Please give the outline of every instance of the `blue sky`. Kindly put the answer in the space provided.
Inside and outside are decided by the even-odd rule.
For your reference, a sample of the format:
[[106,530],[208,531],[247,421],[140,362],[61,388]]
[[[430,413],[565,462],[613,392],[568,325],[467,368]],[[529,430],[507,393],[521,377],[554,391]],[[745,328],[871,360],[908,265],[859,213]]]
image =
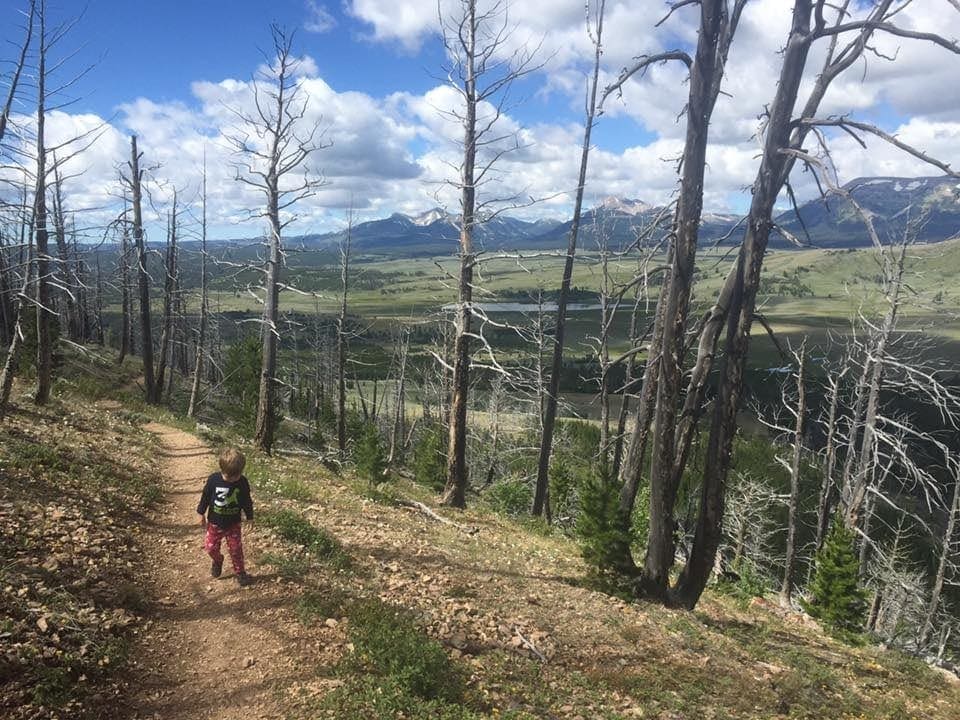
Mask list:
[[[256,201],[235,184],[223,140],[229,121],[223,105],[240,102],[268,44],[270,22],[297,30],[296,52],[309,58],[305,84],[314,113],[328,124],[332,147],[317,154],[313,169],[326,175],[330,185],[298,209],[300,231],[321,231],[342,224],[344,206],[353,202],[365,217],[420,211],[438,203],[454,211],[455,197],[438,190],[456,160],[455,129],[438,120],[436,107],[451,107],[455,99],[444,87],[441,69],[445,55],[437,33],[436,0],[236,0],[154,1],[88,0],[77,24],[63,44],[61,54],[75,50],[60,79],[89,64],[94,66],[73,91],[76,101],[50,122],[53,134],[105,123],[104,139],[86,156],[83,180],[70,189],[68,202],[77,206],[103,204],[131,131],[139,134],[146,155],[156,166],[157,197],[162,199],[165,186],[194,187],[204,146],[211,169],[216,233],[237,235],[243,208]],[[510,107],[504,126],[517,133],[525,149],[506,163],[500,180],[513,193],[552,198],[523,212],[530,217],[567,216],[579,158],[585,74],[591,58],[581,0],[553,0],[547,13],[539,3],[515,2],[510,11],[517,45],[542,42],[544,69],[526,79],[514,93],[525,101]],[[927,47],[918,48],[884,40],[877,45],[898,60],[895,64],[872,58],[836,83],[824,109],[875,122],[951,162],[960,148],[960,59]],[[665,65],[626,85],[622,98],[613,98],[594,134],[595,149],[588,184],[588,203],[612,194],[660,204],[669,201],[676,184],[675,161],[683,138],[684,70]],[[755,171],[758,121],[773,92],[787,18],[787,0],[750,0],[731,55],[725,91],[713,119],[705,209],[724,212],[744,210]],[[665,6],[661,0],[608,0],[603,76],[607,83],[636,55],[692,45],[696,37],[696,15],[685,9],[657,28]],[[862,149],[840,136],[831,149],[841,182],[862,175],[909,175],[933,173],[885,148]],[[905,25],[960,35],[960,15],[944,0],[927,0],[899,16]],[[19,35],[14,19],[27,0],[4,0],[0,6],[0,39],[7,41],[0,57],[10,58]],[[73,17],[85,6],[66,0],[50,0],[50,15],[60,19]],[[798,176],[797,192],[809,197],[814,184]]]

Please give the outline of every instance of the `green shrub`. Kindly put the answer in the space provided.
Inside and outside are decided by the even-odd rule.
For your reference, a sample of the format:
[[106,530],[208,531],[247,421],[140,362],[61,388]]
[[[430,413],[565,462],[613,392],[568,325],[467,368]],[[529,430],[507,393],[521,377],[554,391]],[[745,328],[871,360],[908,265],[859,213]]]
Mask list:
[[809,589],[811,600],[802,603],[804,609],[814,617],[822,621],[829,630],[841,638],[852,640],[862,630],[866,613],[866,594],[859,584],[859,560],[854,547],[854,537],[841,518],[836,518],[821,548],[815,556],[815,573]]
[[314,525],[306,518],[291,510],[283,509],[265,514],[261,517],[261,522],[274,529],[283,540],[303,546],[313,557],[340,564],[345,564],[347,558],[340,543],[325,530]]
[[244,431],[253,431],[259,396],[259,389],[262,360],[262,343],[257,336],[252,335],[241,339],[228,347],[225,361],[223,385],[230,397],[230,402],[225,405],[224,410]]
[[432,425],[421,432],[414,447],[413,454],[412,468],[416,482],[439,492],[444,488],[446,477],[446,442],[442,427],[438,425]]
[[531,485],[524,479],[509,479],[493,484],[484,492],[484,496],[490,504],[496,511],[506,515],[515,516],[524,516],[529,514],[533,497]]
[[558,453],[554,457],[549,467],[549,477],[550,499],[552,514],[556,522],[563,524],[569,519],[576,518],[578,510],[578,498],[576,476],[572,465],[564,455]]
[[478,720],[487,716],[475,712],[461,705],[439,700],[427,700],[413,695],[393,678],[387,678],[362,676],[353,678],[323,699],[321,708],[340,720],[394,720],[398,718],[428,718],[432,720]]
[[356,605],[350,611],[349,635],[356,651],[350,661],[360,666],[355,669],[384,678],[405,693],[427,700],[442,700],[455,703],[462,701],[464,689],[463,677],[448,657],[439,643],[423,634],[408,611],[371,599]]
[[278,491],[280,496],[288,499],[303,502],[307,502],[313,500],[314,496],[314,492],[310,485],[297,477],[290,477],[279,480],[278,485]]
[[762,597],[770,589],[766,578],[760,573],[755,564],[748,560],[741,560],[734,569],[738,579],[722,579],[717,582],[717,591],[742,601],[747,602],[756,597]]
[[358,475],[363,479],[367,480],[371,485],[375,485],[383,480],[386,467],[386,459],[379,431],[374,423],[365,423],[354,451],[353,458]]
[[309,590],[304,593],[297,602],[295,609],[297,616],[301,623],[308,624],[316,618],[322,619],[339,617],[343,614],[345,598],[344,594],[338,590]]
[[620,574],[621,568],[620,559],[624,557],[633,542],[633,532],[629,521],[623,518],[619,508],[619,484],[606,473],[590,474],[583,483],[580,491],[581,505],[576,527],[583,557],[590,567],[593,574],[603,578]]
[[265,553],[261,558],[262,562],[267,565],[272,566],[276,571],[277,575],[287,580],[299,581],[303,580],[311,568],[310,562],[306,556],[300,555],[269,553]]

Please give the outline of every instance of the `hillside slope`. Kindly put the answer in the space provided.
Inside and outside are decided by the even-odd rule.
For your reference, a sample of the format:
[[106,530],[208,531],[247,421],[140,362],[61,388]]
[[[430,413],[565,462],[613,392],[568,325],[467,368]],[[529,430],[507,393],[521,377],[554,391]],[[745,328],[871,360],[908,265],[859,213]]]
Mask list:
[[[106,581],[140,568],[141,608],[111,633],[128,645],[126,670],[108,670],[89,659],[64,666],[60,679],[76,681],[91,665],[121,684],[89,709],[87,717],[125,718],[162,708],[166,717],[212,717],[224,707],[213,698],[200,710],[178,711],[176,681],[205,657],[195,643],[226,649],[221,663],[241,706],[244,698],[261,698],[247,707],[249,716],[301,718],[663,718],[915,718],[955,720],[960,688],[914,659],[875,648],[851,648],[823,636],[817,627],[759,601],[744,603],[709,590],[695,613],[676,611],[645,603],[628,603],[589,588],[576,545],[561,534],[503,517],[480,505],[460,514],[433,508],[458,524],[442,524],[414,508],[397,505],[400,497],[433,505],[430,492],[400,479],[377,489],[301,456],[268,457],[249,452],[248,471],[258,509],[258,531],[246,540],[257,584],[241,590],[228,577],[208,582],[192,515],[142,509],[136,495],[123,495],[128,509],[146,513],[153,538],[144,538],[138,523],[106,526],[118,538],[98,545]],[[127,471],[152,466],[154,478],[166,477],[175,458],[184,486],[165,486],[165,509],[192,502],[189,484],[201,481],[213,462],[201,442],[183,431],[178,435],[189,447],[178,453],[146,437],[140,425],[157,418],[189,428],[183,421],[143,408],[132,394],[93,406],[90,387],[64,385],[53,412],[20,409],[13,420],[18,433],[0,436],[2,510],[28,516],[49,504],[49,482],[35,483],[55,457],[72,457],[79,477],[98,476],[117,461],[93,447],[123,448],[138,459]],[[30,556],[10,544],[27,541],[4,534],[4,604],[15,609],[14,624],[1,627],[5,654],[40,635],[18,588],[23,584],[28,598],[40,598],[43,586],[65,597],[82,597],[58,570],[34,570]],[[22,684],[58,661],[39,652],[0,672],[4,717],[83,717],[82,713],[56,708],[62,698]],[[44,463],[19,466],[15,485],[6,482],[26,436],[46,451]],[[31,557],[48,557],[56,533],[28,533]],[[207,618],[207,637],[168,643],[169,636]],[[217,641],[218,623],[227,618],[244,636],[236,646]],[[212,431],[206,434],[211,446],[231,440]],[[216,679],[219,670],[210,666],[204,686]],[[202,612],[189,610],[196,591]],[[70,492],[80,499],[86,486],[75,485]],[[101,704],[106,697],[124,698],[122,703]]]

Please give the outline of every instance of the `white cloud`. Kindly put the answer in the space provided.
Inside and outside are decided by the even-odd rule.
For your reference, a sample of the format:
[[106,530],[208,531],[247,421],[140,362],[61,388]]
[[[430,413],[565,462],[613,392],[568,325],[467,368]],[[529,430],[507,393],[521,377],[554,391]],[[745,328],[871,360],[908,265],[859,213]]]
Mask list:
[[[400,87],[381,98],[351,89],[333,89],[310,56],[302,57],[296,81],[308,104],[300,129],[320,124],[326,146],[310,159],[307,167],[329,181],[315,196],[300,203],[294,232],[321,231],[339,220],[347,206],[359,208],[363,219],[399,211],[412,213],[438,202],[455,211],[459,200],[455,187],[462,134],[454,113],[462,100],[454,88],[443,84],[416,95]],[[104,206],[116,194],[116,167],[126,161],[130,132],[138,133],[147,165],[159,165],[152,175],[169,183],[152,187],[157,203],[163,203],[173,185],[195,195],[203,152],[207,152],[211,213],[222,234],[251,235],[258,227],[228,228],[263,200],[233,178],[235,158],[226,140],[239,126],[237,111],[253,112],[252,82],[228,78],[194,82],[191,101],[169,103],[140,97],[122,105],[94,148],[72,162],[83,177],[69,182],[68,203],[77,208]],[[893,63],[871,53],[836,82],[823,104],[822,114],[864,116],[919,148],[960,167],[960,59],[933,44],[879,35],[873,43],[879,54],[898,57]],[[749,3],[729,59],[724,90],[713,116],[705,192],[706,210],[727,210],[741,204],[756,173],[760,118],[774,93],[789,17],[783,0],[755,0]],[[646,75],[626,84],[621,98],[608,100],[607,115],[638,124],[637,141],[617,136],[618,149],[612,151],[604,122],[596,126],[587,192],[589,202],[612,194],[663,204],[676,193],[676,165],[685,133],[686,69],[678,62],[651,68]],[[507,113],[498,119],[493,134],[505,138],[480,160],[516,139],[520,147],[504,155],[482,192],[487,197],[549,198],[523,212],[528,217],[567,215],[576,183],[582,130],[576,123],[542,120],[525,129],[517,117]],[[516,29],[503,49],[504,56],[524,43],[543,41],[546,65],[536,78],[543,92],[564,96],[573,108],[582,108],[584,72],[592,59],[582,0],[555,0],[547,13],[533,3],[514,3],[510,18]],[[603,73],[608,82],[637,55],[681,47],[689,49],[696,38],[695,11],[683,7],[660,30],[653,27],[665,10],[661,0],[609,0],[606,21]],[[435,0],[351,0],[347,12],[363,21],[374,39],[411,49],[435,40],[439,27]],[[865,151],[842,132],[831,132],[832,157],[842,182],[864,175],[923,175],[937,172],[873,137]],[[897,18],[903,26],[960,36],[960,15],[943,3],[912,3]],[[65,136],[104,122],[98,117],[52,113],[49,132]],[[827,42],[815,45],[802,88],[808,92],[822,63]],[[798,170],[793,181],[801,199],[816,191],[809,177]],[[456,0],[441,0],[444,11],[456,5]],[[322,5],[308,3],[308,9],[326,10]]]
[[334,17],[323,5],[319,4],[314,0],[306,0],[306,7],[308,16],[304,23],[304,28],[307,32],[316,33],[324,33],[329,31],[336,27],[337,23]]

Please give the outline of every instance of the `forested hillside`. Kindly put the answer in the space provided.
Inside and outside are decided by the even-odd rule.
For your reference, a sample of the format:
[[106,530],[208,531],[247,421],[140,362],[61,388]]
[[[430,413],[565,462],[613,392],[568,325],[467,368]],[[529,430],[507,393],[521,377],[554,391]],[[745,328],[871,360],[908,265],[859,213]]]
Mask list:
[[531,14],[531,4],[453,0],[418,2],[276,3],[274,22],[254,0],[238,0],[232,13],[200,3],[177,15],[171,5],[93,0],[94,28],[48,0],[19,0],[4,24],[0,133],[0,711],[16,718],[315,718],[956,718],[960,653],[960,224],[953,89],[960,65],[960,10],[954,0],[826,4],[823,0],[559,1],[555,12]]

